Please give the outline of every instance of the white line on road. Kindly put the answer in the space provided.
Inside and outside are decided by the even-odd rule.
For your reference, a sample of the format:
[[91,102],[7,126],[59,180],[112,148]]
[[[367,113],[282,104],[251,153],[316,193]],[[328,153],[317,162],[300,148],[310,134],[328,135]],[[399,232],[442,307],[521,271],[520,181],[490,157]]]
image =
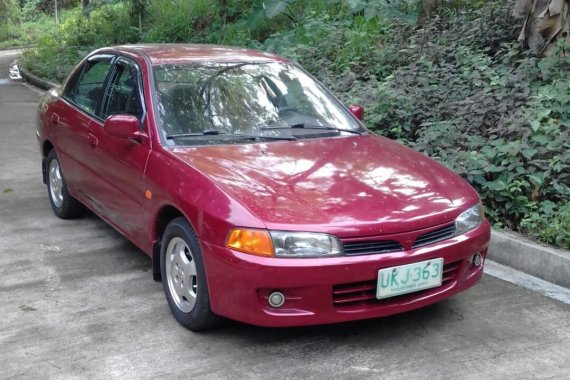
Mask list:
[[484,272],[489,275],[512,283],[517,285],[540,293],[546,296],[560,301],[567,304],[570,304],[570,289],[550,283],[546,281],[495,262],[490,260],[486,260],[485,265]]

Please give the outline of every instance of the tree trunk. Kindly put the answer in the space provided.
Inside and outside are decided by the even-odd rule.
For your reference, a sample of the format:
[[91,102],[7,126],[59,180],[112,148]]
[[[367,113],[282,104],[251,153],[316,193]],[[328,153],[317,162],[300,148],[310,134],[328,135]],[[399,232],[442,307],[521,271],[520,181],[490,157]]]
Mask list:
[[[513,10],[513,16],[516,18],[524,18],[525,21],[518,39],[524,46],[529,48],[536,53],[543,56],[551,54],[551,51],[555,44],[556,40],[566,32],[568,28],[568,20],[570,9],[570,0],[518,0]],[[570,36],[565,37],[570,40]]]
[[90,2],[90,0],[81,0],[82,8],[84,8],[88,6]]

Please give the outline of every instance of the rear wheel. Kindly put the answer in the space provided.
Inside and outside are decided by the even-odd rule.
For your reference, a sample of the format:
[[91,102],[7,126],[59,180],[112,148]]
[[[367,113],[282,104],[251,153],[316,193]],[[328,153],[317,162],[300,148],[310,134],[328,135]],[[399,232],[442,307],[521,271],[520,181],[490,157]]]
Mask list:
[[220,317],[214,314],[211,309],[204,265],[197,237],[186,219],[179,217],[170,222],[166,228],[163,236],[161,250],[161,273],[164,291],[171,311],[177,321],[185,327],[193,331],[200,331],[214,326],[219,323]]
[[47,185],[49,201],[54,212],[57,216],[63,219],[70,219],[79,217],[84,213],[85,208],[82,204],[69,194],[59,161],[55,152],[52,148],[47,157]]

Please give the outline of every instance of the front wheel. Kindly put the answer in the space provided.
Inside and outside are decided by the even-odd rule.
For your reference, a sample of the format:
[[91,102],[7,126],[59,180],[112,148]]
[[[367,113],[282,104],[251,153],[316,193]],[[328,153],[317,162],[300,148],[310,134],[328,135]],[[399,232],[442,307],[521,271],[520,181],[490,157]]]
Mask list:
[[54,212],[59,218],[66,219],[76,218],[82,215],[86,208],[78,201],[70,195],[55,150],[52,149],[47,156],[47,186],[49,201]]
[[161,250],[161,272],[164,291],[171,311],[177,321],[185,327],[193,331],[204,330],[218,324],[220,318],[211,311],[206,276],[200,248],[197,237],[188,222],[183,218],[176,218],[167,225],[163,236]]

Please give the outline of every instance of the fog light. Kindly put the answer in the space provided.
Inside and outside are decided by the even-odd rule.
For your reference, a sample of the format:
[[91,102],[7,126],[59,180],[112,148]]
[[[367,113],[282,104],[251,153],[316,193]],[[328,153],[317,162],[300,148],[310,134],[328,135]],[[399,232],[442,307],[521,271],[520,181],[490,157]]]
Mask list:
[[268,300],[269,303],[272,307],[277,308],[281,307],[284,303],[285,301],[285,297],[281,292],[275,291],[270,294]]
[[481,265],[482,261],[482,257],[480,253],[475,253],[477,254],[473,255],[472,262],[474,266],[479,267]]

